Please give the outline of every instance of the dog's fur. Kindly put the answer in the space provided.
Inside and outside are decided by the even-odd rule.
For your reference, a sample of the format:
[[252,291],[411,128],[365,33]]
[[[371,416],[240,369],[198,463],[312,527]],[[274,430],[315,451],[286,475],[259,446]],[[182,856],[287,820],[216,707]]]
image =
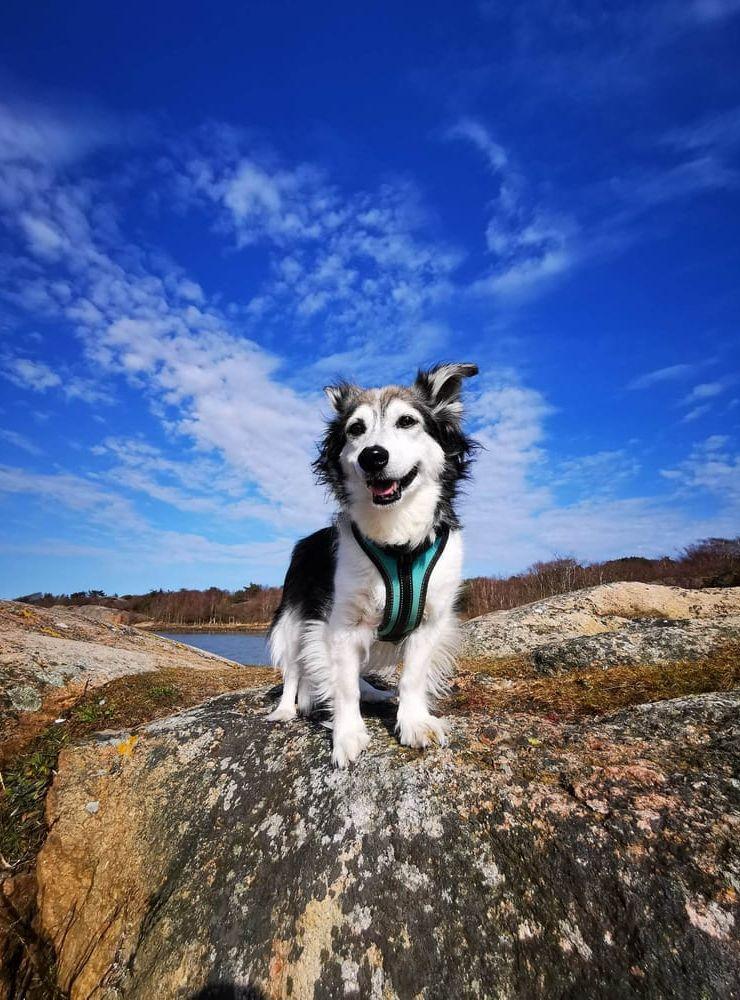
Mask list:
[[[430,713],[430,700],[443,693],[454,659],[457,643],[455,601],[461,576],[462,540],[454,503],[460,482],[467,476],[475,444],[462,430],[461,386],[463,379],[478,373],[475,364],[443,364],[419,373],[412,386],[364,390],[344,382],[324,389],[334,409],[314,465],[319,480],[330,488],[342,509],[333,526],[317,532],[296,544],[285,581],[282,601],[275,615],[269,636],[273,663],[283,671],[284,689],[278,706],[267,718],[275,722],[295,718],[297,697],[299,713],[308,715],[315,704],[326,703],[333,717],[333,762],[344,768],[365,749],[370,739],[360,714],[360,700],[381,700],[393,695],[374,688],[360,677],[403,661],[396,728],[402,745],[423,748],[433,740],[445,744],[444,722]],[[385,589],[379,572],[352,536],[351,523],[380,546],[398,546],[409,552],[425,544],[443,524],[450,528],[448,542],[430,578],[422,624],[398,645],[375,638],[385,604]],[[359,465],[360,454],[368,447],[383,447],[390,457],[382,473],[366,473]]]

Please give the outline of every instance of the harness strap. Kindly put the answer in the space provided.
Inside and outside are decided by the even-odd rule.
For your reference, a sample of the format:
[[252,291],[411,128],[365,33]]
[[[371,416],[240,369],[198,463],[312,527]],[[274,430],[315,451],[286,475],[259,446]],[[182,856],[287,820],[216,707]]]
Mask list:
[[352,533],[358,544],[378,570],[385,585],[386,595],[384,614],[378,630],[378,639],[398,643],[418,627],[422,620],[429,581],[434,568],[446,546],[449,535],[449,526],[442,525],[434,539],[423,548],[410,553],[394,547],[385,548],[362,535],[356,525],[351,523]]

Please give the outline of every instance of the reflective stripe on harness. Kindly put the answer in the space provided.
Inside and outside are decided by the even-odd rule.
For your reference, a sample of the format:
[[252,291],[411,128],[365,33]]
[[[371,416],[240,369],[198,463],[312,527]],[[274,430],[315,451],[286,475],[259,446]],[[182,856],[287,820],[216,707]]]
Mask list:
[[449,527],[443,524],[434,539],[424,548],[408,552],[396,547],[384,548],[362,535],[356,525],[352,523],[352,531],[356,541],[381,574],[386,590],[384,615],[378,630],[378,639],[398,643],[416,629],[422,621],[428,585],[432,572],[446,545],[449,535]]

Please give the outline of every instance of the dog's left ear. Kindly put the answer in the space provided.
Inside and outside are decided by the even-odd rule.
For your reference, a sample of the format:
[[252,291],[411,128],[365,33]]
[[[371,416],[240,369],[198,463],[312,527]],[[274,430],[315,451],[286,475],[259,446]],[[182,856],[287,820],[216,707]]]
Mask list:
[[348,406],[352,397],[357,391],[356,387],[346,381],[342,381],[332,385],[325,386],[323,390],[330,402],[335,412],[341,414]]
[[460,399],[460,393],[463,379],[477,375],[479,370],[477,365],[469,363],[448,363],[437,365],[425,371],[419,369],[414,386],[436,416],[458,421],[462,412],[462,403]]

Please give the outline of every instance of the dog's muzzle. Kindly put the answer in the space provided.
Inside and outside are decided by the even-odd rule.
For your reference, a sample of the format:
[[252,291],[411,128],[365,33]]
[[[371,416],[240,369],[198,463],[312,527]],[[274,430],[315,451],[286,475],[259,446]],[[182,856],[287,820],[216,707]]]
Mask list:
[[367,485],[375,505],[383,506],[392,504],[398,501],[407,487],[411,484],[418,474],[418,466],[414,466],[402,479],[393,479],[374,477],[367,479]]

